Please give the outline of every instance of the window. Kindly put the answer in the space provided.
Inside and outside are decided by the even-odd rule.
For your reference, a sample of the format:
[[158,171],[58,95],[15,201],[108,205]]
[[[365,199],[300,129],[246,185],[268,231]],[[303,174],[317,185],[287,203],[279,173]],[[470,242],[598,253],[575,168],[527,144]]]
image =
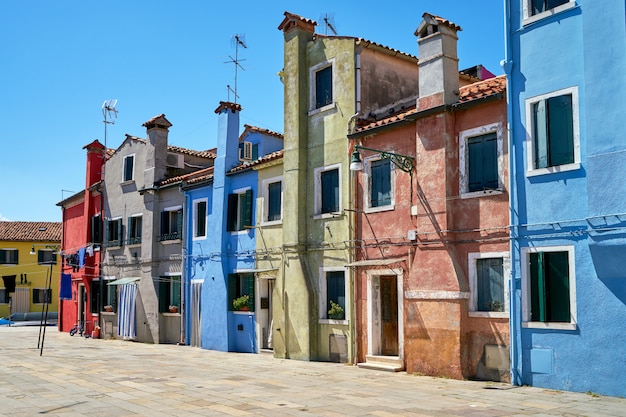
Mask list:
[[572,88],[533,98],[526,100],[527,126],[530,132],[528,145],[529,153],[528,165],[530,170],[534,170],[538,173],[545,173],[576,169],[580,160],[579,151],[579,142],[577,96],[577,88]]
[[122,218],[118,218],[107,221],[107,228],[106,233],[107,241],[107,245],[113,247],[117,246],[121,246],[122,242],[121,240],[122,232]]
[[90,312],[95,314],[102,310],[100,303],[100,280],[92,280],[89,285],[90,285]]
[[508,306],[509,302],[508,291],[508,286],[510,271],[509,252],[497,252],[495,253],[470,253],[468,256],[468,262],[470,285],[470,316],[477,317],[500,317],[504,318],[508,317]]
[[0,249],[0,264],[3,264],[14,265],[18,264],[18,250],[16,249]]
[[170,306],[175,306],[177,311],[180,312],[181,300],[181,280],[180,276],[164,276],[159,278],[159,312],[170,312]]
[[39,288],[33,288],[32,297],[32,303],[34,304],[38,304],[51,303],[51,289]]
[[193,238],[196,239],[201,238],[205,238],[207,233],[207,205],[208,199],[204,198],[199,200],[194,200],[193,205]]
[[264,197],[263,201],[264,205],[263,222],[280,222],[282,219],[282,177],[276,177],[274,178],[263,180],[263,191]]
[[460,192],[463,197],[474,197],[487,194],[491,194],[495,191],[499,191],[503,186],[500,180],[503,167],[503,151],[502,128],[501,124],[498,123],[464,131],[459,133],[460,153]]
[[523,289],[524,309],[524,326],[529,327],[549,327],[567,329],[575,329],[575,318],[576,314],[575,291],[574,252],[573,247],[550,247],[546,248],[522,248],[522,276],[525,281]]
[[128,218],[128,229],[127,244],[130,245],[141,244],[142,226],[142,215],[134,215]]
[[108,285],[108,281],[109,282],[115,279],[114,277],[105,277],[104,285],[103,300],[103,306],[112,306],[112,312],[117,312],[117,285]]
[[43,265],[56,265],[57,261],[57,253],[52,249],[41,249],[37,251],[38,260],[38,264]]
[[309,72],[310,88],[310,108],[311,112],[318,112],[326,109],[333,105],[333,60],[329,60],[316,65],[310,68]]
[[234,300],[247,296],[247,310],[251,311],[255,311],[255,296],[254,285],[255,283],[254,274],[248,273],[241,274],[228,274],[228,301],[229,299],[228,308],[230,312],[236,309],[233,303]]
[[123,182],[133,181],[134,179],[134,154],[130,155],[128,155],[124,157],[123,162]]
[[9,292],[5,289],[7,288],[0,288],[0,304],[9,304]]
[[182,238],[182,208],[179,206],[172,208],[166,208],[161,214],[161,234],[159,238],[160,241],[176,240]]
[[322,215],[340,212],[340,197],[341,193],[340,186],[340,177],[339,164],[322,168],[317,168],[315,171],[316,186],[315,197],[315,211],[316,215]]
[[524,24],[528,24],[560,12],[575,7],[575,0],[524,0],[524,11],[523,9]]
[[345,297],[346,293],[345,270],[341,269],[331,270],[322,270],[320,273],[321,277],[320,282],[320,305],[319,318],[323,320],[346,320],[346,301]]
[[91,217],[90,227],[91,233],[91,243],[102,243],[102,219],[100,213]]
[[392,206],[392,181],[391,179],[392,165],[389,159],[376,159],[369,162],[369,176],[368,181],[366,186],[369,187],[369,192],[367,193],[368,199],[366,207],[373,208]]
[[227,226],[227,231],[240,231],[244,230],[248,227],[252,226],[252,190],[249,189],[244,191],[231,194],[229,194],[228,199]]

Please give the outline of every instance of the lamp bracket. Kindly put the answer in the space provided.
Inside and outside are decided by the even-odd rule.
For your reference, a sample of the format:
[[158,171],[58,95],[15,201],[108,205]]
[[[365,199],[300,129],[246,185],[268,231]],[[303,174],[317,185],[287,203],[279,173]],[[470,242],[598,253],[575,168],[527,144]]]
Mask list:
[[411,156],[404,155],[386,151],[379,150],[358,145],[356,145],[354,149],[358,151],[359,150],[366,150],[378,153],[382,159],[388,159],[401,170],[408,173],[412,172],[414,165],[415,158]]

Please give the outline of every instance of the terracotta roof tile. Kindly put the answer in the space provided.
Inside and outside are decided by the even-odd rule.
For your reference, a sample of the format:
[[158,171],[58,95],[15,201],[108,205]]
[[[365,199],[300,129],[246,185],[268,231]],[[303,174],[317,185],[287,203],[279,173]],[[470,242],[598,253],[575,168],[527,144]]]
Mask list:
[[254,161],[248,162],[244,162],[237,166],[233,168],[228,172],[229,174],[233,173],[240,172],[250,169],[255,166],[262,165],[262,164],[282,158],[284,154],[284,150],[279,150],[266,155]]
[[34,222],[18,221],[14,222],[6,221],[0,221],[0,241],[21,241],[60,242],[62,234],[62,222]]
[[284,138],[283,134],[267,129],[249,125],[248,124],[244,124],[244,130],[241,135],[240,134],[239,141],[241,142],[246,134],[249,133],[255,133],[253,132],[264,134],[270,136],[276,137],[277,138],[284,139]]
[[425,12],[424,16],[429,15],[433,17],[439,24],[442,24],[458,31],[461,31],[462,29],[460,26],[446,19],[439,16],[433,15],[426,13]]
[[162,186],[174,184],[180,182],[187,182],[191,183],[191,181],[198,178],[212,176],[213,174],[214,167],[209,167],[207,168],[201,169],[190,173],[170,178],[169,178],[158,183],[158,186]]
[[417,113],[417,109],[414,107],[406,111],[390,116],[386,118],[375,121],[359,127],[355,129],[354,133],[358,133],[381,127],[389,125],[400,122],[404,120],[409,116],[413,114]]
[[460,87],[459,92],[459,103],[463,103],[479,99],[498,94],[503,94],[506,90],[506,75],[501,75],[496,77],[474,83],[466,86]]
[[176,153],[186,154],[188,155],[211,159],[216,159],[216,154],[212,150],[202,151],[190,150],[190,149],[174,146],[168,145],[168,151]]
[[284,14],[284,18],[277,29],[282,31],[287,32],[291,30],[296,27],[300,27],[313,33],[315,26],[317,26],[317,22],[313,20],[285,11]]

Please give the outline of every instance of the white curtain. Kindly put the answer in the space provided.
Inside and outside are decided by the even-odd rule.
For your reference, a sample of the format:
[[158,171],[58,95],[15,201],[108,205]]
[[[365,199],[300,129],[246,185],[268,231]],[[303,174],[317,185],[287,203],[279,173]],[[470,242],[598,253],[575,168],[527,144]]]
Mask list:
[[197,281],[199,282],[192,281],[191,286],[191,300],[190,319],[191,335],[190,346],[201,346],[201,297],[202,281]]
[[136,337],[136,298],[138,287],[136,283],[127,284],[119,285],[118,322],[118,335],[126,339],[131,339]]

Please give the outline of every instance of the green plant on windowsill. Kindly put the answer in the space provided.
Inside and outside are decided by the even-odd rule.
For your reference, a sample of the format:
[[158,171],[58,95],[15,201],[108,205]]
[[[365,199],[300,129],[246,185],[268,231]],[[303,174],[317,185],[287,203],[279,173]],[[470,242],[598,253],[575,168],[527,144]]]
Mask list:
[[345,316],[344,310],[339,304],[334,302],[335,301],[330,300],[331,309],[329,311],[328,309],[328,314],[329,318],[337,320],[343,320]]
[[233,300],[233,308],[238,311],[248,311],[249,309],[249,295],[246,294]]

